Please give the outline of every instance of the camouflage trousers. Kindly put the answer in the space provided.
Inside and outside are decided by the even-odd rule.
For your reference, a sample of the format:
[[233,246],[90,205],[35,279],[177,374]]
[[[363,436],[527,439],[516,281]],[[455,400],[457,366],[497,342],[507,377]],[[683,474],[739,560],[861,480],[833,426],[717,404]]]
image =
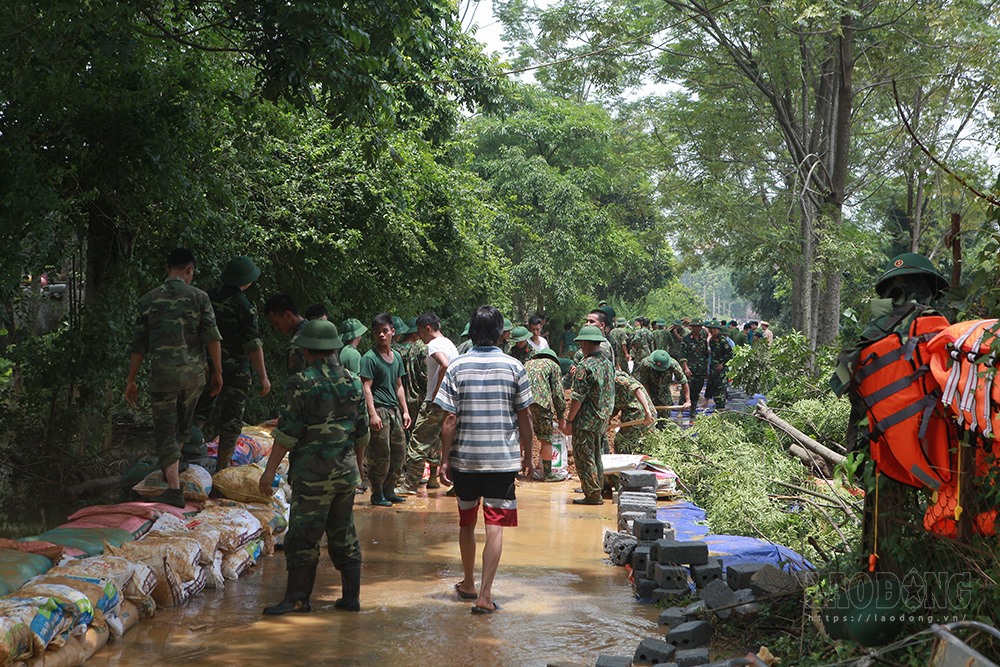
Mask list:
[[287,570],[292,571],[298,569],[315,569],[319,559],[321,538],[326,533],[328,552],[336,568],[341,571],[345,566],[361,562],[361,550],[354,523],[353,506],[356,488],[360,478],[356,468],[353,441],[341,448],[335,448],[304,445],[291,451],[289,477],[293,491],[292,495],[288,530],[284,540]]
[[724,368],[720,371],[714,371],[709,374],[705,394],[706,398],[714,398],[716,407],[720,409],[725,408],[727,396],[726,391],[726,369]]
[[692,376],[689,380],[690,402],[691,400],[690,416],[693,418],[695,414],[702,390],[705,385],[706,380],[705,376]]
[[615,454],[636,454],[645,453],[642,448],[643,441],[646,435],[653,431],[652,426],[640,425],[636,425],[623,428],[619,430],[614,439]]
[[603,445],[606,440],[600,432],[581,430],[574,428],[572,445],[575,463],[577,471],[585,497],[589,500],[600,500],[603,487],[603,472],[602,453]]
[[369,483],[373,498],[382,497],[386,491],[393,493],[406,456],[406,444],[400,408],[377,407],[376,409],[384,425],[379,431],[371,430],[369,443],[366,454],[366,465]]
[[197,403],[202,392],[203,385],[198,385],[172,392],[151,392],[151,399],[154,445],[159,461],[160,468],[164,468],[180,460],[182,443],[186,441]]
[[221,470],[229,466],[243,426],[243,413],[250,388],[249,384],[232,383],[224,376],[224,383],[221,391],[216,397],[211,396],[211,385],[206,385],[200,396],[194,415],[194,424],[200,427],[212,418],[214,409],[214,422],[218,426],[219,438],[217,470]]
[[405,479],[406,485],[413,489],[418,486],[423,476],[425,463],[435,466],[440,465],[441,451],[441,428],[446,413],[438,406],[430,402],[425,402],[420,407],[412,432],[408,448],[406,460]]

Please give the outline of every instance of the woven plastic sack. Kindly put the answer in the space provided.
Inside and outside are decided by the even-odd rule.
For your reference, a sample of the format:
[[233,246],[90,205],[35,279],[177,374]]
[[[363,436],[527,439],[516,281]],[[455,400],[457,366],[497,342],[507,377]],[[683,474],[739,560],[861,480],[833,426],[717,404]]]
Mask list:
[[224,498],[247,503],[270,503],[270,497],[261,495],[259,488],[259,481],[264,471],[262,467],[255,464],[227,468],[213,475],[213,485],[218,495]]
[[[43,652],[54,637],[67,630],[72,621],[67,621],[59,604],[50,597],[9,597],[0,599],[0,660],[6,656],[5,665],[20,659],[26,659]],[[26,626],[27,635],[23,629],[17,626]]]
[[17,592],[19,597],[49,597],[55,600],[60,606],[70,626],[70,634],[75,635],[83,634],[94,618],[94,604],[87,595],[79,590],[81,582],[71,580],[54,583],[36,580],[28,583]]
[[238,578],[247,568],[255,564],[257,558],[260,554],[263,546],[263,540],[257,539],[245,545],[234,552],[230,553],[224,554],[222,562],[222,573],[224,578],[234,580]]
[[262,531],[261,522],[247,510],[241,507],[231,507],[209,506],[188,523],[189,528],[195,529],[202,524],[210,524],[220,531],[218,549],[225,553],[231,553],[260,535]]
[[[191,465],[179,476],[181,486],[185,499],[195,501],[203,501],[207,499],[212,489],[212,475],[201,466]],[[153,500],[167,490],[168,486],[162,471],[158,470],[150,474],[141,482],[131,489],[147,500]]]
[[206,584],[206,588],[221,590],[225,588],[224,578],[222,571],[223,554],[219,551],[215,551],[215,555],[212,564],[201,566],[205,576]]
[[174,574],[183,582],[194,580],[200,570],[201,546],[198,540],[174,535],[162,537],[147,536],[143,539],[125,544],[118,548],[108,546],[109,554],[121,557],[148,565],[158,579],[162,579],[164,561],[169,564]]
[[43,556],[18,550],[0,549],[0,595],[6,595],[14,592],[30,579],[48,570],[53,562]]
[[125,598],[139,604],[151,594],[157,583],[156,576],[147,564],[111,555],[102,555],[73,562],[69,564],[54,568],[48,573],[77,577],[88,577],[110,581],[115,585]]

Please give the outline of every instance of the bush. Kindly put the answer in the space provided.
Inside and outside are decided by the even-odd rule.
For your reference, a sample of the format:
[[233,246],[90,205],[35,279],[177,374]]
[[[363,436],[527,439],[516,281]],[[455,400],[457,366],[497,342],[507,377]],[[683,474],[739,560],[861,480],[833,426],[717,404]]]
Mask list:
[[835,367],[836,351],[832,347],[814,351],[808,339],[797,331],[775,338],[771,346],[762,341],[750,345],[737,347],[729,367],[735,385],[744,388],[749,394],[761,393],[767,396],[769,405],[773,407],[783,407],[803,398],[822,398],[830,393],[826,381]]

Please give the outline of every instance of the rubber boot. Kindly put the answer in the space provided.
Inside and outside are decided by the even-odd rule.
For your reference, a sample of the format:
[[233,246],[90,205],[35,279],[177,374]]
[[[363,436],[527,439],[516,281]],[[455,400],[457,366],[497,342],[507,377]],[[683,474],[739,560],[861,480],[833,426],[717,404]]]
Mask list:
[[427,489],[436,489],[441,488],[438,475],[438,465],[430,465],[429,478],[428,482],[426,486]]
[[309,567],[304,567],[288,571],[287,583],[285,596],[280,603],[264,608],[263,615],[282,615],[289,612],[306,613],[311,612],[310,598],[315,579],[316,565]]
[[226,469],[231,466],[231,462],[235,451],[236,442],[231,443],[231,446],[222,447],[221,438],[217,455],[217,463],[216,468],[217,472]]
[[339,610],[358,612],[360,611],[361,563],[353,563],[346,566],[341,570],[342,586],[342,597],[336,600],[334,604],[335,608]]

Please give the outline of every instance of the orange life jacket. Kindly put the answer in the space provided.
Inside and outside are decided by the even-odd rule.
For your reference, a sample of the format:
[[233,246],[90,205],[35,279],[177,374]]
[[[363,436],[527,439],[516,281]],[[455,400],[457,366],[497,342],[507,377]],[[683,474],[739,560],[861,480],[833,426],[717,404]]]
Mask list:
[[990,347],[997,341],[998,319],[964,321],[949,326],[930,342],[927,349],[931,354],[931,371],[942,390],[941,404],[949,410],[959,426],[988,440],[993,438],[995,432],[1000,432],[1000,426],[996,406],[1000,406],[1000,389],[994,381],[997,370],[996,361]]
[[951,478],[950,441],[952,426],[939,402],[942,392],[930,370],[930,357],[927,350],[928,342],[949,325],[947,319],[940,315],[929,314],[913,317],[908,328],[904,324],[883,338],[873,342],[861,350],[852,377],[851,390],[863,404],[867,413],[871,455],[879,471],[900,482],[915,487],[937,489]]

